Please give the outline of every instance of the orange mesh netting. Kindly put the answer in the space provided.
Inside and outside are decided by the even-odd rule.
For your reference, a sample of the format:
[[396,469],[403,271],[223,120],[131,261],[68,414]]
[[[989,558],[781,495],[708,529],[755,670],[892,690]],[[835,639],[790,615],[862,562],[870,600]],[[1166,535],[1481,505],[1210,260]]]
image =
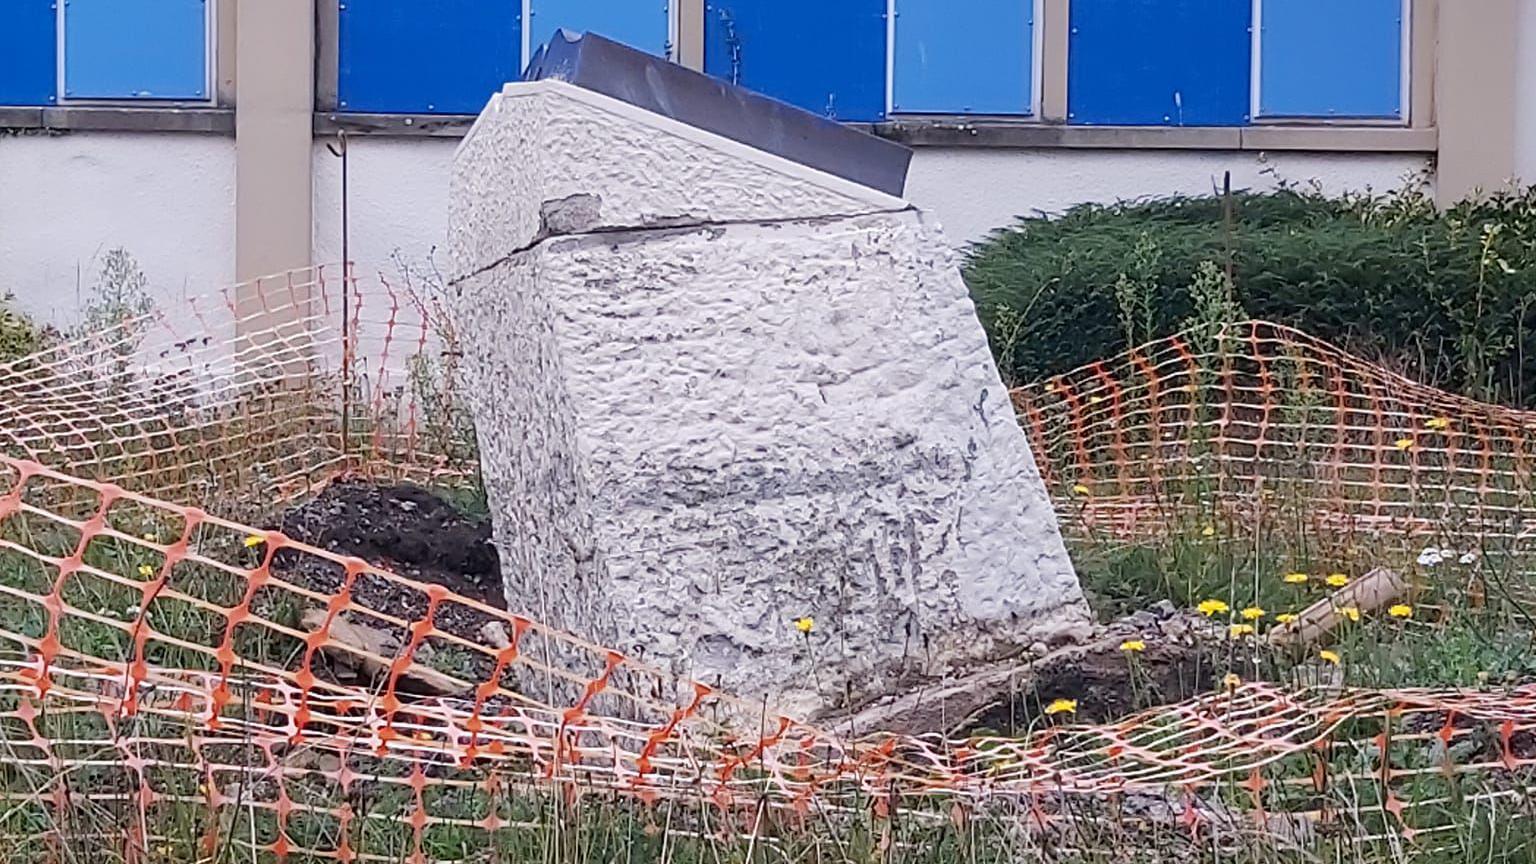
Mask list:
[[[0,514],[0,740],[8,748],[0,832],[25,857],[55,858],[89,840],[134,861],[168,846],[348,860],[473,859],[538,822],[529,797],[563,800],[598,792],[643,802],[702,801],[725,812],[764,806],[790,814],[890,817],[896,804],[953,824],[949,807],[1010,805],[1026,841],[1068,852],[1088,825],[1175,827],[1178,835],[1423,845],[1454,836],[1468,808],[1521,810],[1536,752],[1536,692],[1303,691],[1252,684],[1094,727],[1040,719],[1025,738],[829,734],[529,620],[224,518],[297,496],[345,470],[434,479],[473,470],[473,440],[454,395],[453,334],[433,305],[384,281],[350,282],[344,329],[339,284],[321,267],[237,287],[182,314],[143,315],[0,368],[0,451]],[[1167,340],[1014,393],[1067,530],[1130,539],[1216,522],[1227,529],[1298,520],[1321,535],[1420,538],[1451,533],[1517,550],[1525,538],[1532,417],[1424,388],[1278,325],[1251,323]]]
[[473,469],[473,439],[468,418],[453,399],[457,355],[452,334],[430,291],[397,286],[384,277],[341,279],[339,268],[316,267],[252,281],[177,306],[130,315],[0,367],[0,450],[118,483],[127,488],[220,510],[254,503],[263,506],[305,490],[343,469],[427,477],[462,474]]
[[1289,328],[1259,321],[1224,326],[1217,334],[1185,333],[1017,390],[1013,396],[1066,529],[1127,539],[1192,524],[1218,524],[1235,532],[1263,523],[1300,525],[1317,536],[1430,537],[1454,535],[1473,544],[1524,548],[1535,535],[1531,471],[1536,465],[1536,415],[1464,399],[1411,381]]
[[[1013,392],[1022,420],[1066,530],[1131,540],[1191,524],[1219,524],[1227,536],[1261,525],[1304,525],[1319,538],[1454,536],[1469,545],[1516,550],[1532,536],[1530,469],[1536,462],[1536,417],[1427,388],[1283,326],[1247,321],[1212,335],[1182,334]],[[225,512],[241,505],[266,507],[314,488],[344,470],[431,480],[474,472],[473,426],[457,393],[457,342],[432,292],[398,288],[383,277],[348,280],[348,328],[342,328],[341,280],[323,266],[246,283],[175,310],[155,310],[0,367],[0,449],[153,495]]]
[[[1444,808],[1517,796],[1536,757],[1536,689],[1503,693],[1320,691],[1289,693],[1262,684],[1240,687],[1100,726],[1041,725],[1025,738],[868,735],[850,741],[662,673],[621,654],[390,572],[206,514],[17,460],[0,457],[0,660],[0,723],[11,766],[1,793],[11,805],[0,827],[13,843],[60,844],[95,837],[134,860],[138,850],[197,840],[204,854],[229,845],[287,857],[314,854],[346,860],[426,860],[449,831],[466,856],[528,826],[518,795],[543,790],[568,796],[605,790],[645,801],[687,798],[727,811],[768,805],[792,813],[867,810],[877,816],[938,799],[1013,802],[1036,837],[1095,808],[1141,807],[1140,821],[1169,821],[1185,834],[1269,825],[1278,817],[1358,843],[1390,838],[1423,842],[1453,828]],[[360,679],[338,674],[338,658],[366,671]],[[347,636],[361,628],[381,637],[378,643]]]

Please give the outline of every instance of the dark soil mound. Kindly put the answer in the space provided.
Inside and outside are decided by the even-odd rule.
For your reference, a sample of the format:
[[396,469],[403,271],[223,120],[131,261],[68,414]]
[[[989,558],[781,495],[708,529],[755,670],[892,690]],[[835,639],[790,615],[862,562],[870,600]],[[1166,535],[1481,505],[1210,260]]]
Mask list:
[[280,529],[289,538],[339,554],[360,558],[419,582],[440,584],[457,593],[497,608],[505,608],[498,557],[491,540],[491,526],[489,520],[472,520],[433,493],[413,485],[376,485],[362,480],[341,480],[326,488],[318,497],[284,514]]
[[[341,479],[283,516],[279,528],[289,538],[341,555],[355,557],[417,583],[441,585],[457,595],[497,609],[506,609],[497,554],[492,544],[490,521],[467,517],[442,498],[414,485],[380,485],[363,480]],[[389,621],[413,622],[424,618],[431,604],[426,591],[365,571],[352,583],[352,600],[361,610],[345,616],[349,635],[332,637],[387,659],[411,641],[406,627]],[[492,672],[490,658],[451,647],[436,636],[428,636],[415,650],[412,669],[401,682],[401,689],[432,695],[463,690],[431,679],[431,670],[448,674],[463,682],[479,682]],[[272,561],[273,572],[289,582],[326,595],[339,591],[347,581],[344,568],[332,561],[281,549]],[[489,639],[487,628],[500,628],[495,616],[463,603],[445,601],[434,610],[432,624],[439,631],[481,645]],[[319,672],[331,680],[374,687],[381,670],[337,658],[337,667]]]

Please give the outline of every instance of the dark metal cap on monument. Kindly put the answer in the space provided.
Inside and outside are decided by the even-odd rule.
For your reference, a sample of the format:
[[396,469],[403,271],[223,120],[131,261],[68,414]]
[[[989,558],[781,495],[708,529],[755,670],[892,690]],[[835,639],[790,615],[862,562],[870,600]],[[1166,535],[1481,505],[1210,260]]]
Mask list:
[[912,153],[908,148],[594,34],[575,35],[561,29],[532,59],[523,80],[559,79],[779,156],[895,196],[902,196]]

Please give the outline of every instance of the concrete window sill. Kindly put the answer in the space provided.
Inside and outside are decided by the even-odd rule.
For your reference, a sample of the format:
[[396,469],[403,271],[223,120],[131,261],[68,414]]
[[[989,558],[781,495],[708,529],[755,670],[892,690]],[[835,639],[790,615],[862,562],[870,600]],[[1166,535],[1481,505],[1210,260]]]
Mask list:
[[193,107],[130,107],[98,106],[36,107],[0,107],[0,129],[56,131],[178,132],[229,135],[234,133],[234,110],[227,108]]
[[[1436,129],[1359,125],[1286,125],[1269,123],[1247,127],[1207,128],[1095,127],[1054,125],[1022,121],[937,118],[854,125],[883,137],[912,146],[1015,148],[1269,150],[1299,150],[1353,152],[1435,152],[1438,139]],[[462,137],[474,121],[473,115],[417,115],[316,113],[314,127],[316,135],[332,135],[344,129],[350,134],[445,137]]]
[[314,133],[318,136],[334,135],[344,130],[349,134],[366,135],[463,138],[476,120],[476,115],[442,115],[378,114],[325,112],[314,114]]
[[[1054,125],[1034,122],[959,118],[929,118],[854,125],[883,137],[912,146],[1038,149],[1273,150],[1434,153],[1439,137],[1435,128],[1317,124],[1267,124],[1225,128],[1100,127]],[[157,131],[232,135],[235,129],[233,108],[71,106],[67,107],[0,107],[0,129],[63,131]],[[461,138],[474,122],[474,115],[401,115],[322,112],[314,114],[313,129],[319,137],[345,132],[360,135]]]
[[1432,128],[1326,125],[1321,124],[1293,125],[1266,124],[1243,127],[1100,127],[1056,125],[1022,122],[937,119],[895,121],[867,126],[873,133],[913,146],[957,146],[1011,148],[1210,150],[1299,150],[1353,152],[1435,152],[1438,133]]

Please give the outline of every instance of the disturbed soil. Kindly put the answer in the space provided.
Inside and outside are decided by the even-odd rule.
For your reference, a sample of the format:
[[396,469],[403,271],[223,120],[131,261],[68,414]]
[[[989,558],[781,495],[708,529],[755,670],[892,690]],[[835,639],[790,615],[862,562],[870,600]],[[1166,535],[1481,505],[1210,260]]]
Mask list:
[[[443,499],[422,488],[408,484],[386,486],[346,478],[330,485],[317,497],[284,514],[279,529],[290,538],[336,553],[361,558],[418,582],[440,584],[461,595],[504,610],[499,561],[492,541],[490,520],[471,520]],[[419,599],[419,592],[409,592],[412,596],[396,598],[408,602]],[[389,587],[366,585],[358,593]]]
[[1001,694],[998,701],[970,720],[961,731],[969,734],[983,731],[1009,736],[1022,735],[1043,716],[1044,708],[1060,698],[1075,702],[1074,722],[1109,723],[1156,705],[1177,703],[1214,688],[1213,663],[1202,658],[1199,651],[1180,646],[1151,646],[1137,658],[1137,668],[1134,672],[1123,651],[1107,645],[1081,655],[1049,659],[1032,670],[1033,680],[1016,692]]
[[[363,480],[341,478],[312,499],[285,513],[277,526],[288,538],[341,555],[359,558],[413,582],[442,585],[456,594],[496,609],[505,609],[501,573],[488,519],[470,518],[433,492],[411,484],[381,485]],[[410,622],[425,616],[430,601],[423,591],[366,571],[357,578],[351,591],[355,605]],[[345,584],[343,567],[315,556],[282,549],[274,558],[272,570],[286,580],[319,593],[335,593]],[[440,604],[432,616],[435,629],[482,644],[486,626],[498,626],[496,618],[472,606],[451,602]],[[371,651],[388,657],[390,650],[378,650],[379,643],[390,649],[404,644],[409,634],[372,616],[354,614],[349,617]],[[459,658],[460,667],[449,671],[469,677],[490,672],[484,657]],[[430,666],[441,666],[432,659],[432,647],[429,643],[416,653],[417,662]],[[333,670],[333,678],[346,681],[345,670]]]
[[[1174,703],[1214,687],[1209,639],[1202,635],[1203,622],[1164,603],[1109,624],[1081,645],[1015,661],[1016,675],[1007,668],[985,669],[977,679],[948,694],[935,694],[880,718],[882,723],[915,731],[985,732],[1012,735],[1038,724],[1045,706],[1057,699],[1076,700],[1076,721],[1111,722],[1153,705]],[[505,609],[500,568],[488,519],[471,518],[431,491],[410,484],[382,485],[359,479],[341,479],[283,516],[278,527],[288,537],[341,555],[357,557],[418,583],[437,584],[491,607]],[[355,603],[409,621],[423,616],[429,603],[424,592],[365,572],[353,586]],[[345,577],[341,567],[322,559],[285,551],[276,556],[273,568],[287,579],[317,592],[339,591]],[[436,628],[482,644],[495,619],[471,607],[451,603],[440,606],[433,617]],[[369,621],[367,625],[398,644],[407,635]],[[1127,639],[1143,640],[1146,649],[1131,657],[1119,647]],[[476,668],[460,670],[467,673],[489,672]]]
[[[1218,665],[1213,654],[1223,644],[1210,622],[1193,613],[1181,612],[1165,602],[1085,633],[1074,643],[1052,649],[1041,643],[1022,656],[991,664],[864,707],[852,714],[825,718],[826,725],[848,734],[877,729],[913,734],[939,733],[962,737],[973,734],[1018,736],[1040,726],[1051,703],[1059,698],[1074,702],[1073,723],[1111,723],[1154,706],[1176,703],[1214,688]],[[1133,639],[1144,644],[1142,651],[1128,653],[1121,645]]]
[[[1007,735],[1019,734],[1038,722],[1045,707],[1060,698],[1075,701],[1074,722],[1110,723],[1155,705],[1173,704],[1211,690],[1217,683],[1205,621],[1176,611],[1171,604],[1162,604],[1110,624],[1104,633],[1079,648],[1055,652],[1033,664],[1028,675],[1013,692],[998,693],[990,706],[969,718],[963,731],[988,730]],[[1131,654],[1120,647],[1127,639],[1144,642],[1144,650]]]

